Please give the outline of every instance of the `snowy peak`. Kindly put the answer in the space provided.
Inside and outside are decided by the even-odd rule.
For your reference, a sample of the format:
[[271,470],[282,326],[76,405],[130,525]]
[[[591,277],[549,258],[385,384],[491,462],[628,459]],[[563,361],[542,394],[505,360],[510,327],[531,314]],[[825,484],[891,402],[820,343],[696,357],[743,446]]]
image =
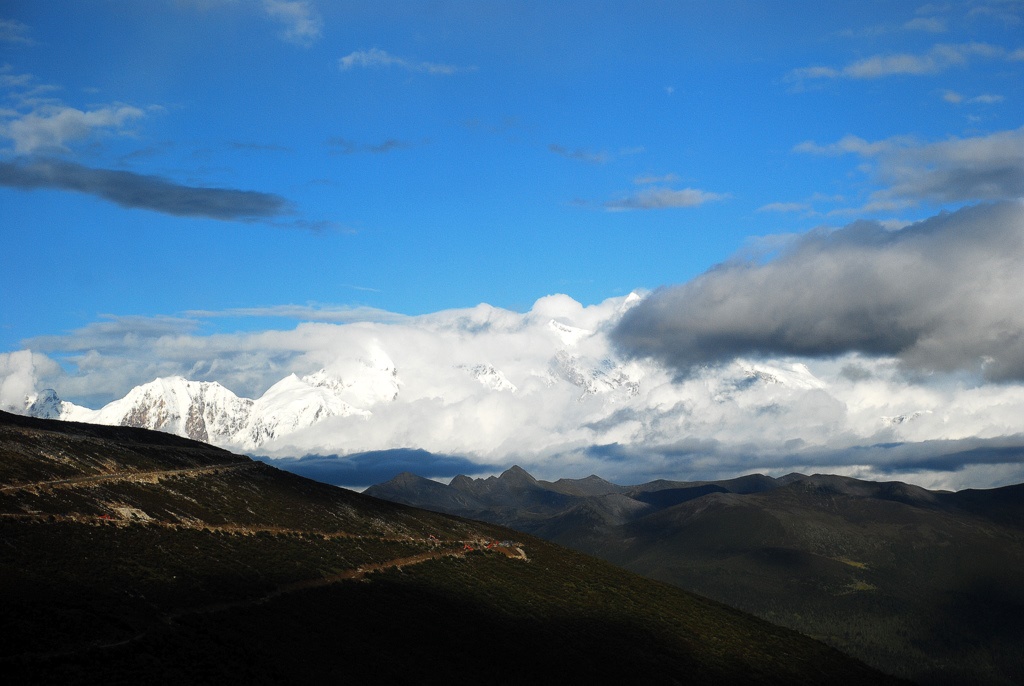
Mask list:
[[26,414],[30,416],[45,419],[62,419],[62,402],[54,389],[44,389],[38,395],[30,397],[26,399]]
[[589,330],[568,325],[552,319],[548,323],[548,328],[555,332],[559,339],[564,345],[571,346],[575,345],[581,340],[593,334],[593,332]]
[[551,363],[552,369],[555,375],[582,389],[580,400],[592,395],[613,393],[625,397],[634,397],[639,393],[641,372],[607,359],[593,363],[562,350],[557,352]]
[[363,355],[357,357],[340,359],[330,366],[302,378],[309,386],[329,389],[339,398],[352,405],[362,408],[369,408],[376,404],[392,402],[398,399],[401,386],[398,370],[392,359],[380,346],[374,344],[367,347]]
[[456,365],[456,368],[465,370],[484,387],[496,391],[507,391],[514,394],[518,389],[502,372],[491,365],[487,364],[478,364],[476,365]]
[[97,412],[96,423],[129,426],[163,431],[210,443],[225,443],[247,423],[254,401],[240,398],[216,382],[195,382],[177,376],[166,378],[160,378],[131,390],[125,397],[109,404]]
[[255,448],[271,440],[311,426],[328,417],[357,415],[370,416],[369,412],[354,407],[340,398],[338,392],[345,390],[341,383],[328,383],[328,377],[319,373],[300,379],[296,374],[291,374],[269,388],[253,405],[252,417],[245,428],[235,437],[236,442],[248,449]]

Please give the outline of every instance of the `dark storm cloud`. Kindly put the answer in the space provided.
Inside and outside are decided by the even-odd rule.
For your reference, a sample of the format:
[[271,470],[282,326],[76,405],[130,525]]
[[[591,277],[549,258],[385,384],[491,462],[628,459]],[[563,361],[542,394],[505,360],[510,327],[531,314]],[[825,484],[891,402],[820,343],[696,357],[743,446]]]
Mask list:
[[909,368],[925,371],[980,370],[989,380],[1024,380],[1024,205],[1016,202],[967,208],[891,232],[877,222],[858,222],[833,232],[813,232],[798,239],[777,258],[762,263],[738,260],[721,265],[685,284],[659,289],[625,315],[611,336],[627,355],[656,357],[684,372],[696,366],[724,362],[739,356],[787,355],[825,357],[851,352],[898,357]]
[[327,456],[313,455],[300,458],[264,459],[267,463],[311,479],[334,485],[360,487],[386,482],[403,472],[411,472],[426,478],[450,478],[460,474],[474,475],[494,468],[474,463],[465,457],[430,453],[420,449],[390,449],[392,450],[373,451],[342,456],[331,455]]
[[92,168],[60,160],[42,159],[28,161],[0,162],[0,185],[27,190],[40,189],[53,189],[90,194],[124,207],[150,210],[177,216],[205,217],[220,220],[245,220],[266,219],[280,215],[288,209],[288,202],[280,196],[261,192],[219,188],[196,187],[180,185],[157,176],[142,175],[127,171]]

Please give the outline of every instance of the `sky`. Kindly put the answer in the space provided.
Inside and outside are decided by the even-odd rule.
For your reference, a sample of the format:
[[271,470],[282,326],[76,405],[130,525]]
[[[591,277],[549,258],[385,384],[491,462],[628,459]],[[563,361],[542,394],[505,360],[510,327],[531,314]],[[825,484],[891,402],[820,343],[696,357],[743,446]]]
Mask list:
[[[647,297],[608,332],[611,355],[663,365],[676,388],[741,359],[783,359],[835,384],[885,368],[891,393],[1016,408],[1024,379],[1024,104],[1024,1],[934,2],[332,2],[312,0],[82,0],[74,2],[0,1],[0,236],[3,288],[0,304],[0,372],[9,389],[53,384],[66,399],[96,407],[165,372],[225,382],[234,392],[256,398],[283,374],[315,372],[302,344],[309,326],[427,322],[434,313],[489,305],[513,313],[530,313],[544,297],[560,293],[592,308],[635,291]],[[913,441],[999,439],[1004,456],[1024,427],[1009,420],[985,429],[965,425],[915,434]],[[960,478],[955,485],[986,485],[1024,479],[1014,456],[999,471]],[[816,443],[796,422],[789,437],[833,451],[844,429]],[[830,396],[852,409],[860,401],[855,388]],[[876,445],[867,429],[843,447]],[[708,438],[691,426],[677,440]]]

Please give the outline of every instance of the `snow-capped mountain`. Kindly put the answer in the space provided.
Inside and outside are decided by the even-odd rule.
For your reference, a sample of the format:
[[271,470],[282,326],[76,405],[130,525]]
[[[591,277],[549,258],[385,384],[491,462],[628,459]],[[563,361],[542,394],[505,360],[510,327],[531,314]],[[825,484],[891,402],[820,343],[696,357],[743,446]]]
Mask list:
[[594,362],[582,358],[560,349],[551,360],[552,370],[556,376],[581,389],[580,401],[589,395],[602,394],[614,394],[625,397],[632,397],[638,395],[643,372],[637,364],[624,365],[609,358]]
[[352,406],[339,397],[349,389],[344,382],[321,371],[299,378],[293,373],[275,384],[256,400],[239,397],[216,382],[197,382],[178,377],[161,378],[134,388],[125,396],[97,410],[91,410],[61,400],[53,389],[47,389],[26,400],[25,414],[36,417],[159,430],[218,445],[252,450],[271,440],[311,426],[328,417],[337,416],[369,416],[369,412]]
[[[575,464],[636,451],[700,455],[709,450],[745,456],[753,444],[780,452],[863,439],[874,443],[942,437],[958,439],[941,394],[894,393],[893,367],[881,363],[869,368],[859,356],[829,364],[788,359],[750,359],[693,369],[684,377],[655,360],[622,356],[607,334],[639,298],[632,294],[586,307],[566,296],[546,296],[524,314],[486,306],[420,316],[342,325],[310,323],[286,334],[292,347],[275,348],[262,370],[253,364],[251,341],[208,360],[182,359],[181,369],[218,368],[229,372],[217,382],[169,375],[131,389],[127,394],[94,411],[62,400],[54,390],[32,391],[29,374],[4,385],[4,407],[35,416],[163,430],[229,448],[269,456],[335,455],[415,447],[437,454],[470,456],[481,463],[501,464],[510,457],[563,455]],[[1017,405],[978,395],[978,410],[962,414],[956,421],[996,432],[1019,426]],[[35,363],[28,352],[18,360],[29,371]],[[74,392],[86,396],[92,389],[80,382]]]
[[30,416],[46,419],[60,419],[71,409],[67,406],[71,404],[61,400],[53,389],[45,389],[36,395],[26,398],[26,413]]
[[214,444],[227,444],[250,420],[253,400],[240,398],[218,383],[189,381],[179,376],[158,379],[134,388],[125,396],[95,411],[73,406],[62,410],[60,418],[101,424],[131,426],[163,431]]
[[513,393],[517,392],[517,387],[499,370],[488,364],[477,364],[472,366],[466,365],[456,365],[456,368],[464,369],[483,386],[491,390],[500,391],[507,391]]
[[311,426],[328,417],[341,416],[369,416],[371,412],[356,408],[339,397],[348,389],[341,380],[330,378],[321,370],[317,373],[300,378],[292,374],[275,384],[258,399],[253,401],[251,417],[242,430],[233,435],[233,441],[246,449],[254,449],[271,440]]

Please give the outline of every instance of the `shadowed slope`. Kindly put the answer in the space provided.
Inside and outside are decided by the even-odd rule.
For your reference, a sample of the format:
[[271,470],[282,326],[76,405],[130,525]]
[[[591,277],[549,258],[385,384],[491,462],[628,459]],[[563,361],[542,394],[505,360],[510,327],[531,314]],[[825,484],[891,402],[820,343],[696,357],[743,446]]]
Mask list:
[[[483,481],[459,477],[459,491],[480,493],[471,509],[447,508],[444,490],[436,488],[430,501],[407,497],[403,501],[507,525],[609,560],[623,567],[715,599],[825,641],[880,668],[928,683],[1017,683],[1024,670],[1024,559],[1024,486],[955,493],[935,492],[900,482],[874,483],[838,476],[792,474],[777,480],[759,474],[716,482],[651,482],[600,495],[577,495],[537,508],[543,498],[534,493],[518,507],[505,496],[488,501]],[[366,492],[390,498],[400,485],[389,482]],[[551,489],[552,484],[534,480],[532,489]],[[574,492],[561,487],[558,496]]]
[[[0,668],[5,675],[30,683],[310,683],[345,680],[360,683],[563,683],[566,678],[651,683],[879,683],[883,676],[825,646],[743,614],[573,552],[504,529],[401,506],[320,484],[198,444],[161,441],[149,432],[44,422],[28,423],[0,414],[0,600],[3,604]],[[32,464],[37,481],[27,483],[25,464]],[[4,469],[17,464],[17,479]],[[183,467],[182,449],[192,457]]]

